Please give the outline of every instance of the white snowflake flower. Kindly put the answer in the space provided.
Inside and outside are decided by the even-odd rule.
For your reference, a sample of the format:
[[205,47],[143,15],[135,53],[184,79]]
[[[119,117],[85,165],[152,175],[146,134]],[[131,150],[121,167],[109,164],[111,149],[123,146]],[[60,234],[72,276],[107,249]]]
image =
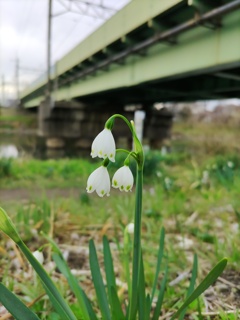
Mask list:
[[228,161],[227,164],[227,165],[229,168],[233,168],[234,167],[234,163],[232,161]]
[[109,196],[110,190],[110,179],[109,174],[106,167],[102,166],[98,168],[93,172],[92,172],[88,179],[87,183],[87,187],[86,189],[88,193],[92,193],[92,192],[96,191],[99,196],[102,197],[105,195]]
[[112,186],[115,188],[119,188],[121,192],[122,190],[126,191],[127,192],[132,190],[134,180],[133,175],[129,167],[130,166],[124,165],[124,166],[118,169],[114,175],[112,181]]
[[129,234],[133,234],[134,232],[134,223],[129,223],[126,227],[126,229]]
[[42,265],[44,261],[44,257],[42,251],[37,250],[33,252],[33,256],[37,259],[35,260],[39,260],[37,261]]
[[116,147],[114,138],[113,137],[111,130],[110,130],[106,128],[104,130],[100,132],[94,140],[92,144],[91,151],[91,156],[94,158],[98,156],[99,157],[104,159],[107,158],[113,162],[115,162]]

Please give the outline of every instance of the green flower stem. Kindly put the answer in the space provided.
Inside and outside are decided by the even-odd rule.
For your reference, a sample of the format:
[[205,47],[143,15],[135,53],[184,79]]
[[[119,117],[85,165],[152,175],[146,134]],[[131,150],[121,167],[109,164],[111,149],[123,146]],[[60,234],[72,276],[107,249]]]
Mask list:
[[129,153],[133,156],[137,163],[136,189],[135,211],[134,224],[134,233],[133,252],[132,275],[132,284],[129,292],[131,295],[129,309],[129,313],[128,320],[136,320],[137,310],[138,310],[139,288],[140,277],[141,259],[141,226],[142,204],[143,175],[144,160],[144,156],[143,149],[142,145],[137,136],[133,120],[130,123],[127,118],[119,114],[115,114],[106,121],[105,128],[112,130],[115,118],[121,118],[128,126],[132,134],[134,145],[134,149],[132,153]]
[[137,312],[138,294],[140,273],[141,253],[141,225],[142,203],[142,197],[143,175],[143,170],[138,167],[136,181],[136,196],[135,207],[134,228],[134,232],[133,255],[132,278],[131,296],[130,305],[129,320],[135,320]]
[[124,260],[125,276],[127,281],[128,289],[128,295],[130,300],[131,294],[131,284],[130,269],[129,262],[130,252],[129,248],[130,240],[130,236],[128,232],[127,228],[125,228],[124,233]]
[[132,133],[133,133],[133,130],[131,124],[128,119],[120,114],[115,114],[109,118],[106,122],[105,124],[105,128],[112,130],[113,125],[115,118],[121,118],[128,126]]

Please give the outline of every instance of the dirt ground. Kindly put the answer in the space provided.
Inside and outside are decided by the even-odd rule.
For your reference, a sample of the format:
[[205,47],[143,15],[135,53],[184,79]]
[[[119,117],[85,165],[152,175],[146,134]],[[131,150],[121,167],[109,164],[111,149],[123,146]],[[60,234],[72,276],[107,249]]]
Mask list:
[[33,190],[21,188],[17,189],[13,189],[9,190],[4,189],[0,189],[0,203],[2,203],[10,201],[14,198],[14,201],[25,200],[32,200],[39,196],[39,194],[45,195],[46,196],[50,199],[52,199],[60,197],[75,197],[79,196],[79,188],[59,188],[49,189],[43,192],[42,189],[34,188]]

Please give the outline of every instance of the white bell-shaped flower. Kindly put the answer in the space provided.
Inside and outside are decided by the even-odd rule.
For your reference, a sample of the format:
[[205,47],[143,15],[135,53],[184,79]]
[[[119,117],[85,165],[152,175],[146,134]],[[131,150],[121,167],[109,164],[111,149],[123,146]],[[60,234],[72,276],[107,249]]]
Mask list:
[[106,167],[102,166],[98,168],[93,172],[92,172],[88,179],[87,183],[87,187],[86,189],[88,193],[91,193],[95,191],[96,189],[97,194],[101,197],[103,197],[105,195],[109,196],[110,188],[110,179],[109,174]]
[[33,256],[37,259],[40,264],[42,265],[44,261],[44,257],[42,251],[37,250],[33,252]]
[[98,156],[99,157],[104,159],[107,158],[113,162],[115,162],[116,147],[114,138],[113,137],[111,130],[104,128],[104,130],[100,132],[94,140],[92,144],[91,151],[91,156],[94,158]]
[[134,232],[134,223],[130,223],[126,226],[126,230],[129,234],[133,234]]
[[114,175],[112,181],[112,186],[115,188],[119,188],[121,192],[122,191],[127,191],[125,192],[131,191],[133,184],[134,180],[133,175],[129,167],[130,166],[125,165],[124,166],[118,169]]

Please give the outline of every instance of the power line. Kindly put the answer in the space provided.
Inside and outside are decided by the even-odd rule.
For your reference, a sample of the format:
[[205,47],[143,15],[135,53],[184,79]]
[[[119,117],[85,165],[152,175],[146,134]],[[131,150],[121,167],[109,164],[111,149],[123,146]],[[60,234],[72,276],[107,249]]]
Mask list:
[[109,12],[114,13],[118,11],[115,8],[104,5],[102,1],[98,3],[82,0],[64,0],[67,1],[62,0],[58,0],[58,1],[65,9],[66,10],[55,14],[54,16],[62,15],[63,14],[68,12],[72,12],[78,14],[88,16],[95,18],[106,20],[109,17],[106,17],[106,12]]
[[[57,3],[61,5],[65,9],[60,11],[53,13],[53,18],[57,18],[65,14],[69,13],[81,15],[85,18],[85,17],[92,18],[100,20],[107,20],[111,15],[117,11],[117,9],[104,5],[102,0],[97,3],[83,0],[57,0]],[[54,49],[52,51],[54,56],[54,52],[59,53],[59,48],[63,47],[66,43],[69,38],[73,36],[73,32],[76,27],[80,22],[83,23],[83,20],[78,19],[74,24],[60,41],[56,43],[55,37],[53,35],[53,43],[52,45]],[[76,42],[80,42],[80,39],[77,39]],[[106,14],[105,11],[109,11]],[[89,31],[92,32],[93,30]],[[54,30],[53,33],[54,35]]]

